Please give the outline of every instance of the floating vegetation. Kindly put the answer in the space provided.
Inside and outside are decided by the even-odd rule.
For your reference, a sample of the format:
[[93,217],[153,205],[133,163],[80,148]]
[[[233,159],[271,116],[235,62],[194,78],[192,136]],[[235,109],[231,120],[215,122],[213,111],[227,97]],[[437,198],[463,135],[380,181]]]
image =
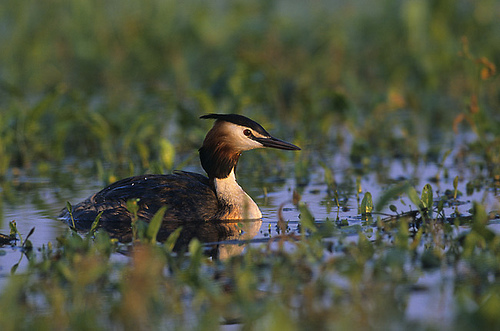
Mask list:
[[[498,1],[382,1],[377,3],[277,1],[176,2],[167,0],[123,1],[71,0],[56,2],[4,0],[0,6],[0,44],[0,227],[0,329],[220,329],[233,324],[242,329],[398,329],[491,330],[500,329],[500,128],[498,83],[500,10]],[[296,155],[264,153],[244,155],[238,169],[238,180],[260,206],[265,217],[257,222],[221,222],[160,225],[161,215],[148,224],[135,217],[133,224],[101,224],[98,217],[84,228],[55,219],[67,201],[78,201],[115,180],[136,174],[169,172],[173,169],[200,170],[195,154],[207,129],[196,119],[204,113],[247,114],[280,136],[293,138],[304,150]],[[127,207],[134,214],[134,200]]]

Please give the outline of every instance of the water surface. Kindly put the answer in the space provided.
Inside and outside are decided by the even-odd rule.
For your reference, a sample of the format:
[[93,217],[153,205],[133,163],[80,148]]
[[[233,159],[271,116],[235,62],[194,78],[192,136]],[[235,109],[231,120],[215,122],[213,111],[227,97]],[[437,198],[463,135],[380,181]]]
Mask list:
[[[484,182],[467,195],[466,184],[473,178],[482,174],[469,168],[452,164],[445,164],[447,176],[440,175],[441,180],[437,182],[432,179],[444,171],[435,164],[421,162],[415,165],[401,160],[392,160],[363,175],[356,175],[344,158],[336,156],[326,165],[332,173],[335,186],[327,185],[325,178],[325,167],[317,167],[309,174],[309,180],[305,186],[298,186],[293,175],[263,187],[249,181],[244,169],[238,172],[240,183],[253,198],[261,208],[263,216],[262,222],[246,224],[237,236],[220,237],[225,243],[225,251],[221,256],[241,253],[245,246],[235,249],[227,249],[239,239],[257,244],[279,234],[278,215],[280,208],[282,217],[287,223],[287,233],[299,232],[300,224],[300,213],[292,203],[293,191],[297,190],[315,218],[316,222],[334,222],[344,236],[355,236],[360,228],[373,227],[373,222],[364,222],[358,213],[358,206],[365,192],[371,192],[376,206],[378,198],[392,185],[404,181],[410,181],[418,191],[427,183],[431,183],[434,191],[436,200],[448,190],[453,190],[453,179],[459,175],[458,189],[461,193],[458,198],[459,203],[445,208],[446,215],[450,216],[457,212],[468,216],[474,200],[482,202],[490,212],[500,210],[498,189],[493,182]],[[30,239],[36,250],[50,242],[55,244],[58,237],[69,231],[66,224],[56,218],[67,201],[76,204],[104,187],[97,179],[73,178],[71,185],[63,188],[46,178],[36,178],[19,176],[3,186],[1,194],[0,233],[9,234],[9,222],[15,220],[19,231],[25,238],[31,229],[36,228]],[[27,262],[19,248],[7,246],[1,247],[0,266],[0,279],[8,276],[13,265],[21,259],[18,272],[22,271]],[[389,203],[397,207],[399,213],[416,209],[407,197],[403,196]],[[395,214],[386,206],[380,211],[385,214]],[[213,236],[204,241],[213,242]],[[340,207],[337,206],[336,196],[338,196]],[[491,227],[498,228],[493,220]]]

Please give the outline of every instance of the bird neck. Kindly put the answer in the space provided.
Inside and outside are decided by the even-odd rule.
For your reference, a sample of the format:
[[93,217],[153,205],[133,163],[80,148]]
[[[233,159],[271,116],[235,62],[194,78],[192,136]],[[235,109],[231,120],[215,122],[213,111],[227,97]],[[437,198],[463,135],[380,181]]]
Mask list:
[[220,206],[220,212],[217,218],[224,219],[260,219],[262,215],[257,205],[238,184],[235,177],[235,170],[242,150],[235,149],[230,140],[220,128],[220,124],[216,125],[207,134],[202,147],[199,150],[200,161],[212,184]]
[[220,217],[226,219],[259,219],[263,217],[257,205],[251,198],[238,184],[235,177],[234,167],[226,178],[212,178],[215,191],[220,204],[222,205],[225,214]]
[[223,179],[228,177],[234,170],[238,162],[241,153],[230,148],[224,144],[210,145],[204,144],[199,150],[200,160],[203,168],[210,179],[214,178]]

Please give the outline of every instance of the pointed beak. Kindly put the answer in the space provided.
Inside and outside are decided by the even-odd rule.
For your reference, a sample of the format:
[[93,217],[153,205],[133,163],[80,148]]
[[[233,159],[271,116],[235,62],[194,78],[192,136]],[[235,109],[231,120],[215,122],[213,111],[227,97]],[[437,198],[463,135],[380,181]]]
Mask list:
[[258,142],[262,144],[265,147],[275,148],[279,149],[288,150],[300,150],[302,149],[297,146],[292,144],[276,138],[272,137],[260,138],[262,137],[254,137],[253,139]]

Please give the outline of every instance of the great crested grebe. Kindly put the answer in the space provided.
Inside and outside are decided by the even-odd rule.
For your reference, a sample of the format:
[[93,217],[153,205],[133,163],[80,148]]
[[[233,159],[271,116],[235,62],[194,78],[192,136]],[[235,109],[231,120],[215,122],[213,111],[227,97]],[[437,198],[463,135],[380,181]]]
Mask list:
[[[209,114],[199,117],[203,119],[216,119],[213,127],[207,134],[199,151],[201,164],[208,177],[196,173],[180,171],[165,175],[144,175],[125,178],[112,184],[73,207],[72,216],[76,223],[86,223],[94,221],[97,215],[102,212],[100,222],[129,222],[133,219],[131,212],[127,210],[127,200],[136,199],[139,207],[138,217],[148,222],[162,206],[168,206],[164,218],[164,222],[169,220],[182,221],[253,219],[259,219],[263,216],[257,205],[237,183],[234,171],[242,151],[268,147],[287,150],[301,150],[297,146],[273,137],[258,123],[244,116],[235,114]],[[68,223],[72,223],[70,212],[64,209],[59,216]]]

